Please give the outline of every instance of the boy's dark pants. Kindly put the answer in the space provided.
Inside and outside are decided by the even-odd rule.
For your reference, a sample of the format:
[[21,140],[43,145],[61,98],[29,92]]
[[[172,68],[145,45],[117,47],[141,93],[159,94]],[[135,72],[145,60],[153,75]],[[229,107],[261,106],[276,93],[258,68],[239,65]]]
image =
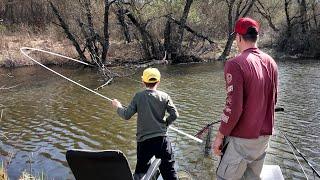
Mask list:
[[137,162],[135,172],[136,174],[141,173],[146,173],[150,165],[149,160],[154,156],[157,158],[161,159],[161,163],[159,168],[162,176],[164,180],[178,180],[177,175],[175,170],[174,167],[175,160],[174,159],[174,155],[172,151],[171,143],[167,137],[163,136],[159,137],[157,137],[148,139],[144,141],[140,142],[137,143]]

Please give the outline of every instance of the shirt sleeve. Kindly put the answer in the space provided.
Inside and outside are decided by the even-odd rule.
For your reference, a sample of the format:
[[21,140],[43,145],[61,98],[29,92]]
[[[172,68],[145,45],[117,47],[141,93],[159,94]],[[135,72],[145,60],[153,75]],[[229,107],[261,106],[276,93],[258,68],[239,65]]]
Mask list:
[[120,117],[126,120],[129,120],[137,111],[137,94],[136,94],[129,105],[127,106],[129,107],[122,107],[117,109],[117,112]]
[[274,84],[275,88],[275,104],[277,104],[278,96],[278,91],[279,87],[278,80],[278,68],[276,64],[275,66],[275,86]]
[[229,136],[233,129],[237,123],[242,113],[243,105],[243,88],[244,84],[243,75],[241,70],[238,64],[234,62],[227,61],[225,65],[224,73],[226,84],[226,89],[227,95],[226,100],[225,107],[221,116],[221,122],[219,130],[224,136]]
[[179,116],[179,114],[175,105],[174,105],[172,100],[170,96],[168,96],[167,107],[166,109],[169,114],[169,115],[166,119],[167,126],[168,125],[172,124],[172,122],[176,120]]

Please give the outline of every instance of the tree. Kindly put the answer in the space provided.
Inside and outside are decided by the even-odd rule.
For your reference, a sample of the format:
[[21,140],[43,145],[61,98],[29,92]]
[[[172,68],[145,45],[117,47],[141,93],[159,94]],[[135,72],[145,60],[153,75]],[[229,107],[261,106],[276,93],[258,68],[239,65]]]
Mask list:
[[178,30],[177,39],[173,42],[177,42],[173,47],[174,51],[172,52],[173,56],[173,59],[177,58],[177,55],[181,53],[182,42],[183,40],[184,32],[186,23],[191,6],[193,2],[193,0],[187,0],[185,5],[183,13],[180,19]]
[[[50,5],[59,22],[59,24],[63,29],[68,38],[72,43],[78,53],[81,60],[92,64],[96,65],[104,76],[107,81],[114,76],[107,70],[105,66],[107,59],[107,55],[109,47],[109,11],[110,7],[115,1],[104,0],[103,30],[101,34],[97,31],[94,25],[93,21],[93,17],[91,9],[92,9],[92,4],[91,0],[79,0],[81,6],[84,10],[85,14],[85,18],[82,18],[81,13],[76,20],[79,27],[79,30],[82,34],[85,40],[81,41],[82,39],[76,38],[75,33],[71,31],[71,29],[64,19],[59,11],[51,1]],[[89,61],[86,54],[89,54],[90,59]]]
[[275,15],[274,11],[270,12],[269,8],[266,8],[262,1],[261,0],[257,0],[255,4],[254,3],[256,10],[257,8],[257,12],[263,16],[267,21],[269,25],[269,27],[270,27],[276,32],[280,31],[278,30],[280,29],[276,27],[272,19],[272,15]]
[[228,38],[223,52],[219,58],[221,60],[225,60],[230,53],[233,41],[235,40],[235,34],[230,35],[234,30],[234,26],[236,21],[241,17],[244,17],[248,15],[248,14],[251,10],[256,0],[225,0],[226,4],[227,2],[228,10]]
[[[318,1],[310,0],[309,1],[305,0],[299,0],[295,1],[289,0],[284,0],[284,4],[285,18],[286,25],[280,33],[280,37],[278,41],[278,45],[280,50],[284,51],[290,54],[308,54],[314,56],[319,56],[319,51],[320,47],[318,42],[319,40],[319,28],[317,24],[317,18],[320,14],[317,15],[317,9],[315,8],[319,3]],[[319,8],[318,12],[319,13]]]
[[116,12],[117,18],[122,30],[123,34],[125,38],[126,43],[128,43],[132,42],[131,37],[129,30],[129,28],[127,22],[125,20],[125,15],[127,12],[123,7],[123,2],[124,4],[123,0],[121,3],[119,2],[116,3],[117,7]]

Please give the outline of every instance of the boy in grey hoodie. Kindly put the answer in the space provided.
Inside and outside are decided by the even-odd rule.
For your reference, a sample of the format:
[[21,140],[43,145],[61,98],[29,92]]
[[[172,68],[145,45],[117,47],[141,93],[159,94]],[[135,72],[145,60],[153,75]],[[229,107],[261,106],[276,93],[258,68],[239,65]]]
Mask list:
[[[165,180],[174,180],[178,178],[174,166],[174,155],[172,151],[171,143],[167,136],[167,128],[179,115],[177,110],[170,97],[167,93],[157,90],[158,84],[159,86],[161,76],[159,70],[155,68],[146,68],[143,73],[142,80],[145,85],[146,89],[140,92],[136,93],[131,102],[127,108],[123,107],[119,101],[115,98],[112,102],[113,107],[116,108],[119,116],[126,120],[130,119],[135,113],[138,113],[137,126],[137,162],[135,172],[136,177],[147,172],[149,165],[149,160],[154,156],[161,159],[160,172],[162,176]],[[164,119],[165,115],[165,111],[170,115]]]

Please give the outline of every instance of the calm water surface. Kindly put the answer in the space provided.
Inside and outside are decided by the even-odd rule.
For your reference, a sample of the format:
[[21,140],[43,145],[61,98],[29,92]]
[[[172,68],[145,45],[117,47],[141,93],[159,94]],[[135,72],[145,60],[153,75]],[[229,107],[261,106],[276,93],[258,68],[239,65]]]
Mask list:
[[[8,168],[10,179],[17,179],[23,170],[31,171],[35,174],[44,172],[48,179],[74,179],[65,159],[65,151],[72,148],[85,149],[119,149],[125,153],[130,163],[131,168],[134,169],[136,161],[136,144],[135,140],[136,126],[136,117],[128,121],[121,120],[112,109],[109,102],[89,92],[78,87],[39,67],[9,69],[0,69],[0,87],[19,85],[11,90],[0,91],[0,109],[5,110],[0,125],[0,134],[4,134],[7,138],[0,136],[0,160],[7,161],[9,153],[15,153]],[[285,108],[285,112],[276,114],[276,129],[268,150],[266,164],[276,164],[280,166],[286,179],[304,179],[301,169],[279,131],[286,132],[288,136],[306,156],[319,172],[320,170],[320,65],[320,60],[304,60],[303,62],[293,61],[282,61],[278,62],[280,74],[280,90],[278,105]],[[163,76],[160,89],[170,94],[178,108],[181,116],[174,124],[178,128],[193,135],[208,122],[218,120],[223,108],[225,98],[223,72],[223,62],[216,62],[208,64],[183,65],[160,67]],[[219,160],[215,157],[204,157],[203,146],[170,130],[169,135],[172,140],[175,152],[177,169],[190,172],[194,179],[215,179],[215,170]],[[129,103],[135,92],[142,89],[141,85],[134,81],[125,78],[118,79],[111,85],[102,89],[100,93],[111,98],[116,98],[125,104]],[[55,67],[55,69],[80,83],[93,89],[100,85],[99,76],[94,72],[88,69],[78,69]],[[140,80],[140,71],[132,79]],[[307,168],[307,173],[311,176],[311,171]],[[219,127],[215,126],[214,131]]]

